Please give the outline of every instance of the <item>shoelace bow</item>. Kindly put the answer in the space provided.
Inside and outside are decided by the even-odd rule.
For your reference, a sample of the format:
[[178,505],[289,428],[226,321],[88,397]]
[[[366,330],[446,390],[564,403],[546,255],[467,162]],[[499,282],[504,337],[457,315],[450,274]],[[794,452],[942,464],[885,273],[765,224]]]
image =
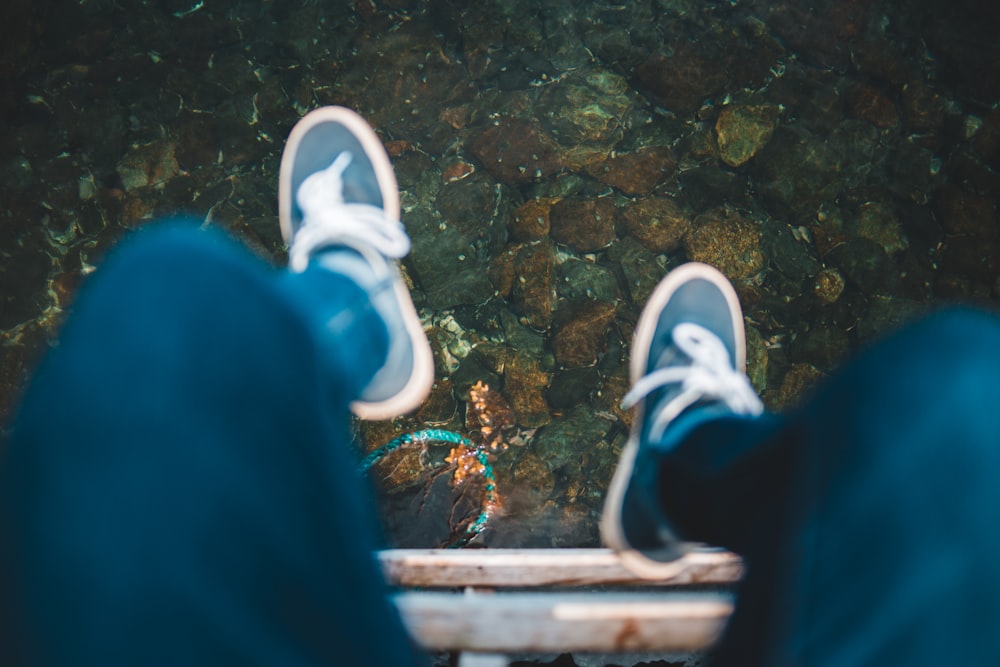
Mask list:
[[[690,364],[663,367],[639,379],[621,402],[625,408],[632,407],[655,390],[668,385],[679,384],[679,392],[663,405],[653,419],[648,437],[654,440],[661,437],[668,424],[686,408],[702,399],[720,400],[737,414],[757,415],[763,412],[763,405],[746,376],[732,367],[727,350],[722,342],[714,333],[699,325],[691,323],[681,323],[674,327],[672,335],[674,345],[690,359]],[[663,354],[677,354],[673,348],[668,348]]]
[[289,266],[296,271],[304,271],[311,256],[319,248],[332,245],[344,245],[354,248],[372,247],[387,258],[398,259],[404,257],[410,250],[410,241],[401,222],[387,218],[381,208],[368,204],[344,202],[342,174],[354,157],[350,152],[341,152],[328,168],[312,174],[303,181],[296,194],[296,201],[303,214],[303,221],[293,240],[289,253]]

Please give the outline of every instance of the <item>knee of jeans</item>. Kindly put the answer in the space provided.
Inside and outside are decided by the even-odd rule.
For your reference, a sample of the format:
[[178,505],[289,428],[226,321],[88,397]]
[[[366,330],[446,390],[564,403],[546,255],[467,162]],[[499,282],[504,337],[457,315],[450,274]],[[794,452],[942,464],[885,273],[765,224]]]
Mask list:
[[1000,335],[1000,316],[994,312],[971,307],[961,306],[941,310],[930,314],[913,327],[914,331],[926,335],[936,335],[948,338],[974,340],[984,337],[988,340],[996,340]]
[[[904,395],[914,397],[909,417],[925,434],[924,442],[934,449],[940,448],[949,460],[969,456],[971,461],[994,458],[995,443],[1000,442],[1000,410],[995,402],[1000,390],[1000,320],[993,314],[968,308],[946,310],[930,317],[915,328],[902,351],[910,357],[913,371],[902,371],[901,383],[911,383],[902,389]],[[941,445],[933,445],[935,438]]]
[[898,392],[909,395],[923,391],[944,402],[960,398],[963,403],[987,397],[990,390],[1000,388],[1000,318],[991,313],[968,308],[955,308],[934,313],[881,342],[863,354],[853,366],[850,380],[856,382],[861,390],[877,399],[889,399]]
[[133,233],[124,239],[121,246],[109,253],[107,270],[121,265],[138,266],[160,270],[176,269],[188,271],[206,264],[229,260],[240,254],[240,247],[230,236],[213,229],[201,229],[194,220],[180,217],[153,223]]
[[916,378],[935,390],[945,400],[959,400],[963,403],[975,403],[985,399],[992,402],[996,390],[1000,388],[1000,318],[991,313],[967,308],[960,308],[940,312],[929,317],[914,328],[903,350],[914,367],[926,369],[918,373]]
[[159,301],[224,301],[231,296],[245,293],[249,283],[270,283],[266,270],[267,263],[258,259],[229,236],[217,230],[202,230],[190,220],[175,219],[151,224],[126,238],[120,245],[112,250],[84,285],[81,295],[82,302],[104,301],[117,302],[117,309],[127,303],[133,310],[146,304],[152,307],[169,307],[168,303]]
[[900,456],[919,457],[923,451],[932,457],[946,450],[949,444],[969,443],[973,448],[968,452],[974,456],[975,449],[1000,438],[1000,410],[996,409],[996,397],[1000,392],[1000,319],[987,312],[964,308],[938,312],[914,324],[870,349],[833,378],[829,385],[817,395],[807,411],[820,422],[819,429],[841,442],[837,455],[851,458],[875,447],[895,449],[898,444]]

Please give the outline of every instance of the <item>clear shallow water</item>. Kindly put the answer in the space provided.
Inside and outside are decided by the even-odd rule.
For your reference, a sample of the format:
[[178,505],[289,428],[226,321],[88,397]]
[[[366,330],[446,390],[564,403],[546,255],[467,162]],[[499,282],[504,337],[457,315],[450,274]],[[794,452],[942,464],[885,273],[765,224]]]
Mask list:
[[[627,387],[626,365],[631,329],[650,290],[668,268],[693,258],[719,266],[737,285],[747,318],[751,378],[771,409],[789,406],[861,345],[927,308],[958,301],[992,302],[998,296],[997,211],[1000,126],[996,12],[973,3],[819,2],[806,11],[798,3],[770,1],[498,2],[118,2],[90,0],[80,3],[10,3],[0,59],[6,133],[0,143],[0,416],[9,416],[32,365],[53,338],[80,282],[121,235],[160,216],[183,212],[230,230],[270,262],[285,261],[275,216],[277,167],[284,138],[301,113],[325,103],[352,106],[370,119],[393,155],[414,250],[405,267],[435,350],[439,382],[429,402],[416,414],[390,423],[358,425],[358,448],[364,452],[403,432],[432,427],[468,432],[469,388],[485,381],[511,411],[504,448],[491,452],[502,508],[478,542],[496,546],[584,546],[594,544],[601,501],[630,421],[618,404]],[[444,543],[461,520],[452,515],[452,473],[443,466],[448,449],[433,448],[388,461],[374,473],[386,489],[385,514],[395,540],[413,546]]]

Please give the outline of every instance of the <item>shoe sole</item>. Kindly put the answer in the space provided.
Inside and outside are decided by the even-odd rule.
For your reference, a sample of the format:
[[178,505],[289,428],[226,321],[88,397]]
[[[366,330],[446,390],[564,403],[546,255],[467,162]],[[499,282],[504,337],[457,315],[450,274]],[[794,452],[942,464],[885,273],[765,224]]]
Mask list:
[[[397,181],[389,158],[380,139],[365,119],[351,109],[334,105],[313,110],[300,119],[291,131],[283,152],[279,176],[279,220],[283,239],[289,245],[299,225],[294,213],[294,171],[303,141],[310,132],[323,125],[332,123],[343,127],[357,142],[374,172],[379,189],[380,202],[366,202],[380,206],[388,218],[399,220],[400,208]],[[429,394],[434,378],[433,355],[404,279],[397,263],[392,262],[395,273],[393,287],[413,349],[413,369],[407,382],[394,396],[378,401],[353,401],[350,406],[354,415],[367,420],[386,420],[405,414],[419,407]],[[346,147],[332,147],[325,164],[327,165]]]
[[[638,576],[649,579],[668,579],[678,574],[684,567],[682,557],[700,545],[676,538],[672,561],[653,560],[642,551],[633,548],[626,539],[621,522],[624,498],[630,482],[640,442],[641,425],[644,419],[645,400],[636,405],[631,432],[620,457],[607,494],[600,523],[600,533],[603,544],[617,552],[623,565]],[[737,370],[745,373],[746,359],[746,347],[742,311],[737,294],[728,279],[715,268],[705,264],[693,262],[679,266],[662,279],[651,296],[640,317],[634,334],[630,364],[630,381],[633,385],[646,373],[648,355],[662,310],[681,286],[695,279],[705,280],[719,289],[729,307],[734,325],[735,358]]]

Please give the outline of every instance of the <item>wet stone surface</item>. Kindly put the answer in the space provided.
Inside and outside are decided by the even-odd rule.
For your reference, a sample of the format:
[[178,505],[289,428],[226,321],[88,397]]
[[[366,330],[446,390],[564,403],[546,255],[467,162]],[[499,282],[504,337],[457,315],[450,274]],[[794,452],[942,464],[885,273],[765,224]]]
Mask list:
[[648,249],[656,253],[672,252],[680,247],[691,226],[687,213],[672,199],[659,197],[648,197],[623,204],[620,210],[620,217],[623,223],[624,230]]
[[716,121],[715,131],[722,161],[732,167],[737,167],[749,161],[770,139],[776,127],[780,108],[775,106],[759,105],[731,105],[723,108]]
[[615,211],[614,202],[608,198],[593,199],[567,198],[553,206],[551,213],[551,237],[556,241],[579,253],[585,253],[599,251],[610,245],[615,239]]
[[483,129],[472,137],[469,146],[472,153],[483,166],[500,181],[508,185],[518,185],[550,177],[562,167],[558,150],[552,138],[540,131],[536,124],[517,118],[503,118]]
[[633,152],[613,155],[604,160],[587,166],[586,173],[600,182],[613,187],[627,195],[641,195],[650,193],[661,180],[670,176],[676,166],[668,147],[650,146],[638,149]]
[[692,229],[685,237],[685,251],[692,260],[714,265],[733,282],[742,282],[756,277],[764,268],[766,259],[762,246],[762,232],[760,224],[737,211],[728,209],[718,209],[701,215],[694,222]]
[[[500,497],[500,509],[473,546],[595,546],[600,505],[632,417],[621,409],[632,330],[647,298],[667,270],[691,259],[716,265],[737,284],[748,324],[749,376],[772,410],[794,405],[860,347],[928,309],[956,301],[992,302],[1000,297],[998,43],[989,27],[997,12],[984,2],[894,4],[861,0],[710,2],[647,0],[622,4],[597,0],[346,3],[290,2],[134,2],[126,13],[110,2],[16,2],[11,10],[17,18],[0,42],[0,110],[8,130],[0,141],[0,421],[7,422],[26,379],[57,333],[79,287],[123,233],[179,211],[232,233],[270,263],[286,262],[276,218],[277,177],[283,141],[299,116],[324,103],[352,106],[369,119],[393,157],[413,250],[403,267],[434,350],[438,383],[424,407],[394,421],[355,427],[359,452],[366,452],[403,433],[430,427],[466,431],[473,386],[483,381],[510,407],[503,446],[489,451]],[[457,529],[449,507],[465,518],[482,496],[476,480],[454,484],[446,447],[428,446],[372,473],[385,493],[384,513],[394,541],[412,546],[434,546]]]

